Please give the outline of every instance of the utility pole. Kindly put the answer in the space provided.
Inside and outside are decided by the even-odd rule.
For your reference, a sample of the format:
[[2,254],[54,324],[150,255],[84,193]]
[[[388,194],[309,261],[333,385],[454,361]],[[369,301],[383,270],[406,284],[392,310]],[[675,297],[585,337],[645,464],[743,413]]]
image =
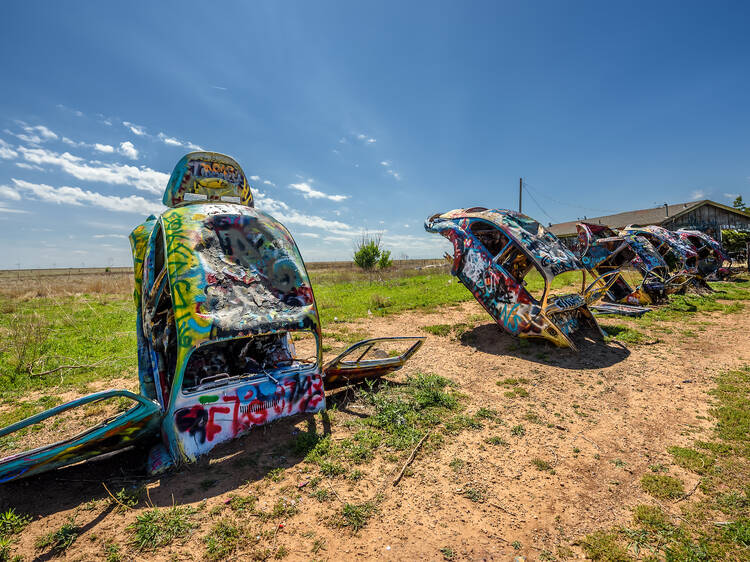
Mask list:
[[519,213],[523,212],[522,211],[522,194],[523,182],[523,178],[519,178]]

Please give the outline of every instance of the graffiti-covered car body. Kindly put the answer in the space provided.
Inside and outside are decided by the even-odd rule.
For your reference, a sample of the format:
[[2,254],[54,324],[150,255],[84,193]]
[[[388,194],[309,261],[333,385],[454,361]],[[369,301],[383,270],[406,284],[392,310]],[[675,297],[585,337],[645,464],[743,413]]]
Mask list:
[[[577,348],[574,337],[590,332],[597,338],[603,334],[587,306],[601,299],[616,278],[616,274],[609,273],[596,280],[587,288],[585,270],[579,260],[552,234],[536,221],[523,214],[508,210],[475,207],[455,210],[429,217],[424,224],[428,232],[441,234],[453,244],[452,273],[467,287],[497,323],[508,333],[524,338],[544,338],[561,347]],[[580,292],[558,296],[550,294],[551,284],[557,276],[569,272],[580,273],[581,285]],[[530,291],[531,287],[524,278],[533,271],[539,274],[538,290]]]
[[592,275],[598,276],[611,271],[619,271],[631,265],[640,272],[642,280],[634,289],[621,274],[612,285],[604,300],[633,305],[645,305],[660,302],[667,296],[665,283],[668,278],[668,267],[662,258],[645,238],[633,234],[617,233],[606,225],[581,222],[576,225],[577,231],[577,240],[573,250]]
[[[130,238],[134,262],[139,391],[137,406],[113,420],[103,431],[124,447],[137,438],[157,441],[149,453],[148,471],[153,474],[198,458],[220,444],[281,417],[316,412],[325,407],[324,382],[334,387],[364,378],[379,377],[398,369],[422,346],[422,337],[373,338],[353,345],[327,365],[322,365],[321,330],[317,306],[305,265],[291,234],[279,221],[254,207],[251,189],[239,164],[225,155],[200,151],[181,158],[170,177],[163,199],[166,210],[157,217],[152,215],[132,231]],[[77,448],[92,436],[84,433],[79,441],[56,443],[42,466],[31,461],[26,473],[11,470],[17,465],[0,460],[0,482],[84,460]],[[30,418],[1,431],[0,435],[27,427],[34,420]],[[296,352],[294,340],[308,345],[308,354],[302,357]],[[69,405],[64,405],[43,414],[50,418]]]
[[700,275],[705,278],[726,278],[729,274],[730,269],[724,266],[724,262],[731,262],[731,260],[720,243],[709,235],[701,231],[685,229],[680,229],[674,232],[684,241],[690,244],[695,248],[698,259],[697,267]]
[[698,276],[697,259],[697,253],[691,244],[687,243],[674,233],[662,227],[654,225],[642,226],[629,225],[622,230],[622,234],[629,234],[645,238],[656,250],[666,264],[669,270],[669,277],[665,283],[666,289],[669,294],[683,291],[690,285],[694,285]]

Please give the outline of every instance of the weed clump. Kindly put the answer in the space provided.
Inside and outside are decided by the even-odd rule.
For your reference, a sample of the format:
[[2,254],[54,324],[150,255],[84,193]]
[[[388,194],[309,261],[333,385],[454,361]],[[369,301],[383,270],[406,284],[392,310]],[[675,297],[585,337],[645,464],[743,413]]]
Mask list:
[[58,529],[40,537],[36,541],[35,546],[39,549],[49,549],[50,553],[55,554],[60,554],[69,548],[75,541],[81,533],[81,528],[77,526],[71,517],[68,522],[64,524]]
[[153,508],[137,516],[136,521],[128,527],[133,533],[132,541],[138,550],[153,550],[171,544],[175,539],[182,538],[188,535],[196,525],[189,519],[194,510],[187,507],[174,506],[166,509]]

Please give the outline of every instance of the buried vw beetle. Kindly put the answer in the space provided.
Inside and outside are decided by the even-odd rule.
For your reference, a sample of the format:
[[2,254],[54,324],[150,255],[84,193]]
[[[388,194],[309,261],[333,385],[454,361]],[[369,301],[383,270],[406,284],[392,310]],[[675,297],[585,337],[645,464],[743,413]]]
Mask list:
[[668,294],[681,293],[691,286],[694,290],[711,289],[699,275],[698,267],[698,255],[692,244],[680,238],[677,234],[662,227],[654,225],[643,226],[629,225],[622,230],[621,234],[638,236],[646,239],[657,251],[668,267],[670,277],[665,282]]
[[[425,221],[425,230],[440,234],[453,243],[452,273],[467,287],[497,323],[508,333],[526,338],[546,338],[561,347],[579,348],[574,340],[592,336],[597,340],[604,335],[588,307],[601,299],[619,275],[618,271],[608,272],[596,279],[586,288],[586,271],[580,261],[552,234],[539,223],[525,215],[512,211],[474,207],[433,215]],[[560,283],[556,278],[563,274],[580,277],[580,292],[552,296],[551,290]]]
[[629,305],[645,305],[658,303],[666,300],[668,290],[667,283],[669,271],[667,264],[649,241],[640,236],[624,233],[618,234],[606,225],[581,222],[576,224],[577,232],[577,240],[573,250],[591,274],[597,276],[609,271],[618,270],[631,266],[641,274],[642,280],[634,289],[621,274],[610,288],[604,299],[615,303],[623,303]]
[[282,224],[254,207],[251,190],[238,163],[219,153],[197,152],[183,156],[170,177],[163,199],[166,210],[158,217],[151,216],[132,232],[137,323],[139,395],[121,389],[95,394],[64,404],[0,430],[0,436],[27,432],[32,425],[76,409],[84,409],[109,398],[124,402],[128,409],[72,437],[0,459],[0,482],[18,479],[150,440],[155,442],[148,456],[148,472],[153,474],[198,458],[219,444],[276,419],[296,414],[317,412],[325,407],[325,390],[365,378],[379,377],[398,369],[422,346],[422,337],[375,338],[356,343],[323,367],[318,309],[306,269],[293,238]]
[[731,262],[730,258],[720,243],[709,235],[700,231],[685,229],[680,229],[674,232],[684,241],[689,243],[695,248],[698,258],[698,269],[703,278],[722,279],[729,277],[730,273],[730,269],[724,266],[724,262]]

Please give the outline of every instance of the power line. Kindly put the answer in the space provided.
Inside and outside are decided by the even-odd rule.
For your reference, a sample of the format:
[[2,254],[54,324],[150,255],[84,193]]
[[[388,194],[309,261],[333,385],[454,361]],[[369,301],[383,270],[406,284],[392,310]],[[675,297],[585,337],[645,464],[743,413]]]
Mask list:
[[615,213],[618,211],[600,209],[584,207],[585,206],[576,205],[554,199],[540,190],[537,186],[530,186],[525,180],[523,184],[527,187],[534,187],[534,188],[540,196],[544,197],[558,204],[580,209],[588,211],[603,213]]
[[532,199],[537,205],[540,210],[548,217],[551,222],[555,222],[555,219],[549,215],[546,211],[541,205],[530,190],[528,190],[528,184],[525,182],[523,182],[523,185],[527,188],[527,192]]

